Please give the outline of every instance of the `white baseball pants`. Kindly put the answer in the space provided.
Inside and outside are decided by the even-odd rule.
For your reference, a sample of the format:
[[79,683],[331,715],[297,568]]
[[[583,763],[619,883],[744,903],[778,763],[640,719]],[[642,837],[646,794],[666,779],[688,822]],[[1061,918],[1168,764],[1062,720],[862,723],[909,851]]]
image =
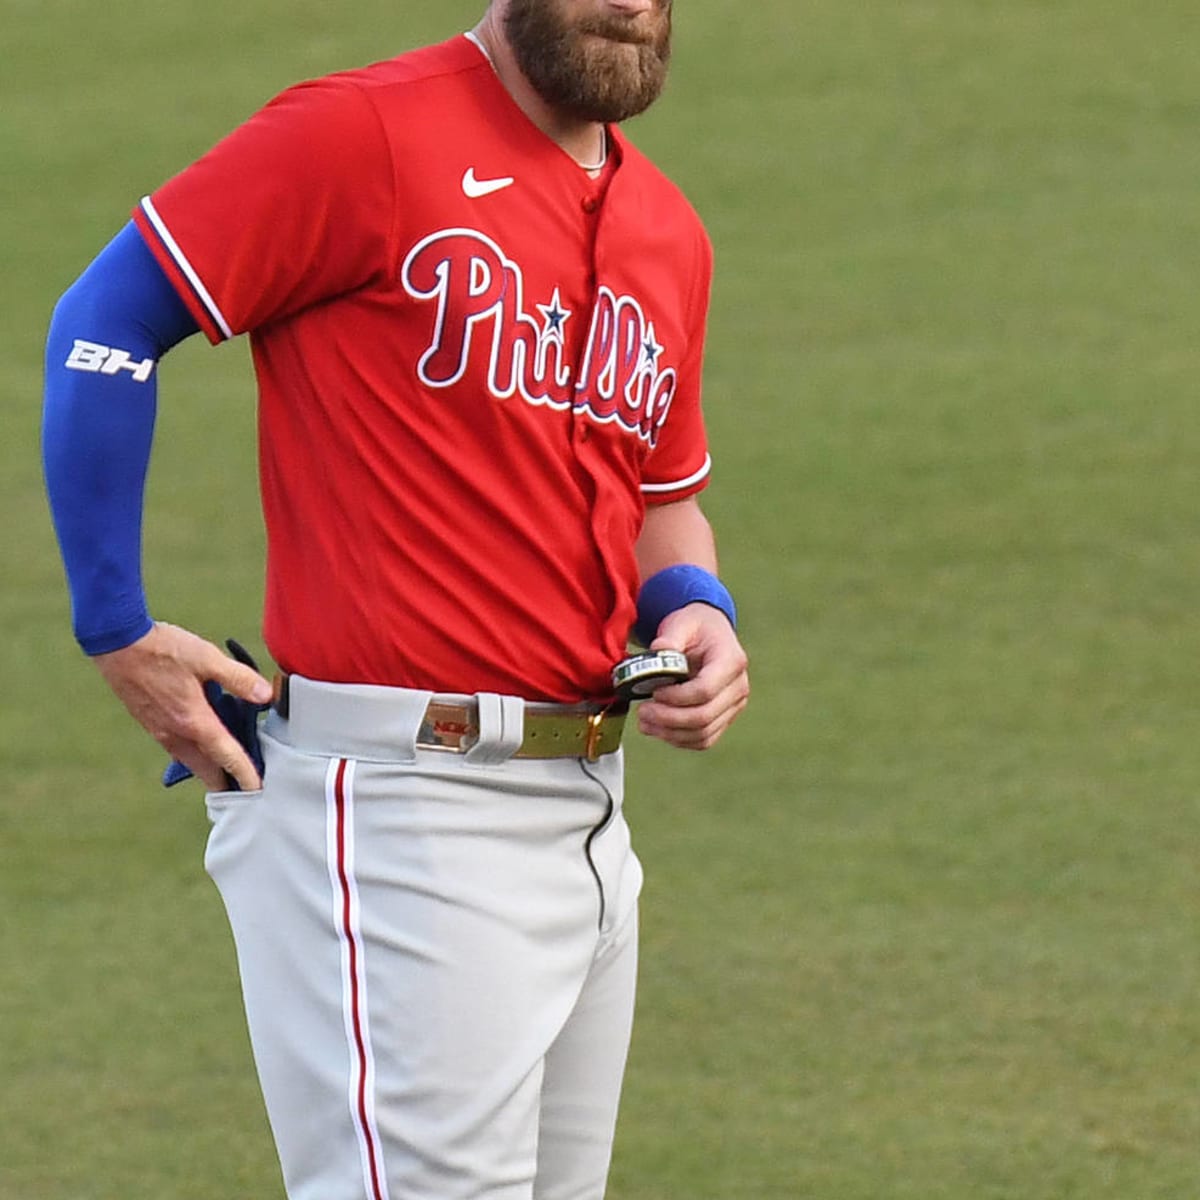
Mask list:
[[222,895],[232,926],[256,1065],[290,1200],[599,1200],[603,1195],[632,1020],[636,966],[636,905],[642,875],[622,812],[622,763],[619,751],[597,761],[512,759],[512,725],[522,703],[505,697],[503,730],[484,721],[479,742],[467,756],[413,746],[430,692],[314,683],[292,677],[289,720],[270,712],[264,727],[265,785],[261,792],[209,794],[211,832],[205,864]]

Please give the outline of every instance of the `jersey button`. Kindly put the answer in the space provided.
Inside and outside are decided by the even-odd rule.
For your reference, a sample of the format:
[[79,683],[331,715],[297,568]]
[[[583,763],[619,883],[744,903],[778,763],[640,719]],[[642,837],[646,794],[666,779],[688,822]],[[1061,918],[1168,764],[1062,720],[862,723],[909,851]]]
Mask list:
[[597,210],[599,203],[597,199],[591,195],[582,199],[582,208],[586,213],[591,214]]

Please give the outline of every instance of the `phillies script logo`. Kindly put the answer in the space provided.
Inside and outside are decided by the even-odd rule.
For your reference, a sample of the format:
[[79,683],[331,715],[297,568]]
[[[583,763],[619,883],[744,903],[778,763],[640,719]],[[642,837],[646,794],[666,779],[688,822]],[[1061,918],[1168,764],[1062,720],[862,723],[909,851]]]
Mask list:
[[617,296],[603,285],[597,292],[589,331],[578,367],[564,361],[566,324],[574,315],[563,307],[557,287],[547,304],[534,304],[538,318],[525,311],[523,271],[491,239],[472,229],[449,229],[430,235],[414,247],[403,264],[401,280],[410,297],[438,304],[430,343],[417,364],[418,378],[431,389],[455,385],[466,374],[473,353],[487,356],[487,386],[493,395],[504,400],[518,394],[530,405],[581,411],[600,423],[615,423],[653,446],[667,417],[677,384],[677,370],[658,365],[664,348],[657,343],[654,326],[633,296]]

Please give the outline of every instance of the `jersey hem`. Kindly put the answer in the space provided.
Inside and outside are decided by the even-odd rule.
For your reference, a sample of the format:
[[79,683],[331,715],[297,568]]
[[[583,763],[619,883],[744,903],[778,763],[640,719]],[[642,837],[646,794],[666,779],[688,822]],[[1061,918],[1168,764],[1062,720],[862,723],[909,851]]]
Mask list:
[[691,475],[683,479],[665,483],[642,483],[640,489],[648,503],[663,503],[685,498],[700,491],[707,486],[712,467],[712,455],[706,454],[702,467]]

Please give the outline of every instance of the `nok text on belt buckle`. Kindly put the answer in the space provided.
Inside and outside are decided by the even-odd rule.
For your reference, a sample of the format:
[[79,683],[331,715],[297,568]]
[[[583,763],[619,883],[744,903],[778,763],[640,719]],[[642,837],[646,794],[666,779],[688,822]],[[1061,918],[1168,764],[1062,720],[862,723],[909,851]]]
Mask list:
[[458,753],[464,753],[477,738],[478,730],[469,709],[462,705],[441,704],[434,702],[429,705],[417,735],[416,743],[420,748],[446,750]]

